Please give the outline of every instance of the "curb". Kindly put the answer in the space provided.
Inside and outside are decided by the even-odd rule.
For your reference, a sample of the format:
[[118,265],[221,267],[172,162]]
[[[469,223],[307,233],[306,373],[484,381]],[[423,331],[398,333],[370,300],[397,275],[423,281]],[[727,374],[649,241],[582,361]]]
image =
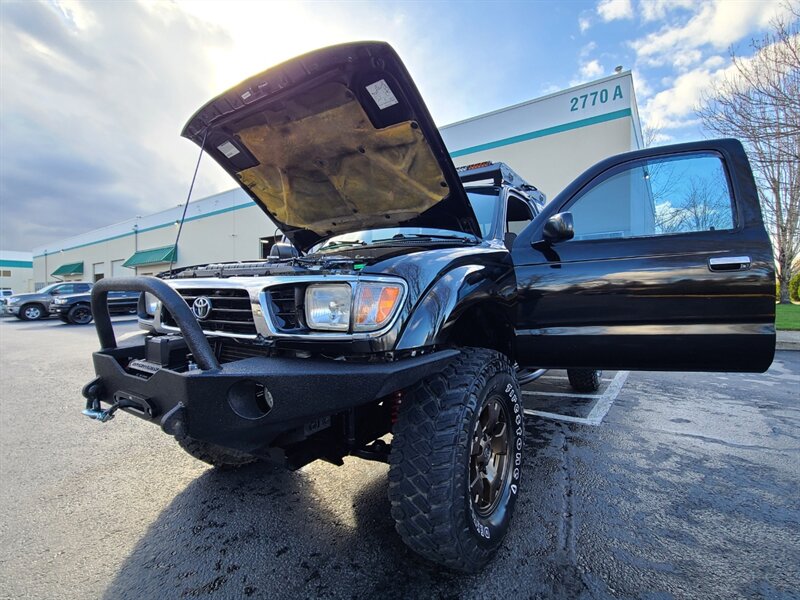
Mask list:
[[778,341],[775,346],[776,351],[800,351],[800,343],[782,341]]
[[776,333],[776,350],[800,351],[800,331],[778,330]]

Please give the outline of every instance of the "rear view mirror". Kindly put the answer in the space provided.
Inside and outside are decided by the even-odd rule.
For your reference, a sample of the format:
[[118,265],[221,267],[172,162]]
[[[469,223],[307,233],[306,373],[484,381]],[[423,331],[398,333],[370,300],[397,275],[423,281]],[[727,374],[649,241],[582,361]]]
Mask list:
[[545,223],[543,229],[543,236],[546,241],[553,243],[570,240],[574,237],[573,218],[571,212],[563,212],[551,216]]

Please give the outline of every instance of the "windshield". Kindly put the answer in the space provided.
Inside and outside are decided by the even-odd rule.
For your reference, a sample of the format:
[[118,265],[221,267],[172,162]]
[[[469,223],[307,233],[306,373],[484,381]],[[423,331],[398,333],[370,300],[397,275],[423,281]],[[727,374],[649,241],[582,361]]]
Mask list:
[[479,223],[482,237],[486,238],[491,234],[493,226],[496,221],[495,216],[499,205],[498,198],[498,189],[494,188],[486,188],[477,190],[467,190],[467,195],[476,217]]
[[36,293],[44,294],[48,293],[59,285],[61,285],[60,281],[59,283],[57,283],[51,284],[38,290]]
[[[346,233],[330,238],[310,251],[311,253],[339,249],[346,247],[364,246],[375,243],[389,242],[398,239],[430,236],[436,238],[449,238],[468,241],[474,240],[474,236],[466,233],[445,229],[421,227],[391,227]],[[494,188],[468,191],[468,197],[480,227],[481,235],[484,239],[491,234],[498,205],[498,190]]]

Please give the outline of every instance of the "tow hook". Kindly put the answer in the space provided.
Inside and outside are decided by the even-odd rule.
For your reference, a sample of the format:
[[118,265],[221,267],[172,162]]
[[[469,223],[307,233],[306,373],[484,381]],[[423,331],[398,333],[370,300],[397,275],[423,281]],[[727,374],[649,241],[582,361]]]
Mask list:
[[82,393],[86,399],[86,408],[82,410],[82,414],[90,418],[98,421],[104,423],[112,419],[116,411],[120,406],[119,400],[113,404],[107,409],[102,408],[99,400],[100,386],[100,379],[96,378],[83,388]]
[[112,407],[107,410],[102,409],[98,398],[100,390],[100,378],[96,378],[83,387],[82,394],[86,399],[86,407],[82,412],[83,415],[101,422],[105,422],[113,418],[113,413],[118,407]]
[[101,383],[98,377],[83,388],[82,393],[87,400],[86,407],[81,414],[103,423],[111,420],[118,409],[122,408],[135,413],[146,418],[153,418],[156,414],[155,406],[147,399],[134,394],[122,391],[115,392],[113,396],[113,402],[107,409],[103,409],[99,400]]
[[102,423],[106,422],[113,418],[115,412],[120,406],[119,402],[113,404],[107,409],[100,409],[99,401],[91,401],[91,407],[87,404],[87,408],[82,411],[82,414],[88,417],[96,420]]

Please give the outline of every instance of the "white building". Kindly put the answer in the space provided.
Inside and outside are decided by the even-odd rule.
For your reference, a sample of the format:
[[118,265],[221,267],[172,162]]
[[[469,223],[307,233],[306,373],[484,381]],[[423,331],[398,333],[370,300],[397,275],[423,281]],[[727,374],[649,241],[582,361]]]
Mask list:
[[644,147],[631,73],[628,71],[442,127],[440,131],[456,165],[460,166],[488,160],[504,162],[547,195],[550,200],[578,175],[604,157]]
[[33,260],[31,252],[10,251],[0,251],[0,288],[5,290],[9,289],[16,293],[24,293],[34,291],[33,269]]
[[[457,166],[490,160],[504,162],[551,198],[583,171],[603,158],[642,147],[642,137],[631,72],[622,73],[442,127],[441,134]],[[176,267],[208,262],[258,259],[266,256],[278,232],[275,226],[240,187],[232,190],[190,202],[178,249],[173,246],[183,206],[140,217],[35,248],[33,252],[33,271],[36,288],[55,280],[97,280],[103,277],[152,274],[167,269],[171,261]]]

